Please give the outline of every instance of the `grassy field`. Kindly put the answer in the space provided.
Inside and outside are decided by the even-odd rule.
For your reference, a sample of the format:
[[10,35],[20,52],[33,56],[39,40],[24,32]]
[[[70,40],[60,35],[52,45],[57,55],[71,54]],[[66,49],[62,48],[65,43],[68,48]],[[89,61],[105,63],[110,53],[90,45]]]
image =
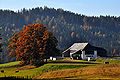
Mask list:
[[105,79],[116,80],[120,80],[120,64],[103,64],[94,66],[90,67],[92,66],[88,67],[81,68],[75,69],[59,70],[51,72],[44,73],[40,76],[35,78],[38,79],[86,79],[84,80],[89,79],[93,80],[96,79],[94,80],[99,79],[103,79],[101,80]]
[[[64,72],[65,70],[66,74],[70,75],[67,73],[69,73],[74,76],[73,77],[69,76],[69,78],[73,79],[76,78],[80,78],[81,80],[80,76],[74,77],[79,73],[74,74],[70,72],[69,71],[69,70],[73,70],[74,73],[74,69],[75,70],[79,72],[79,69],[86,69],[87,71],[87,68],[91,70],[93,69],[90,67],[97,67],[97,66],[99,67],[101,65],[105,65],[104,62],[109,61],[110,63],[109,65],[119,64],[120,62],[120,61],[116,60],[104,60],[98,59],[95,61],[90,61],[76,60],[66,59],[62,59],[64,60],[50,61],[46,64],[44,64],[44,65],[40,67],[36,67],[32,65],[28,65],[20,67],[19,66],[15,66],[20,63],[20,61],[16,62],[13,62],[4,64],[0,64],[0,71],[4,70],[4,73],[0,72],[0,77],[5,77],[5,76],[7,77],[14,76],[28,78],[34,78],[38,79],[45,78],[46,80],[46,77],[42,75],[49,74],[51,74],[53,72],[54,74],[54,71],[57,71],[58,74],[61,70],[62,71]],[[65,77],[61,77],[59,78],[65,78],[66,75],[63,76]],[[61,75],[62,76],[62,74],[65,74],[63,73],[61,73]],[[49,78],[48,75],[47,77]],[[67,70],[68,72],[66,72]],[[97,71],[97,68],[96,69]]]
[[20,63],[20,61],[16,61],[18,62],[13,62],[2,64],[0,64],[0,68],[2,68],[11,67],[16,65]]

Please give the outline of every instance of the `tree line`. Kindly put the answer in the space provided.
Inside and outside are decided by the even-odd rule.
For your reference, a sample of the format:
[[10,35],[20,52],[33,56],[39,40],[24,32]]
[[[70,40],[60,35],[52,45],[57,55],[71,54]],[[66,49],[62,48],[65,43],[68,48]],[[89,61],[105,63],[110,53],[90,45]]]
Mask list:
[[70,11],[66,11],[60,8],[58,9],[50,8],[46,7],[42,8],[43,7],[36,7],[38,8],[26,9],[25,8],[21,10],[16,12],[9,10],[0,10],[0,27],[2,27],[1,33],[2,33],[3,42],[4,46],[3,46],[4,54],[3,58],[4,56],[7,62],[8,61],[11,59],[5,57],[10,53],[5,48],[5,46],[7,46],[9,42],[6,40],[11,37],[12,37],[12,33],[15,33],[22,30],[22,28],[29,24],[41,23],[47,27],[48,29],[54,33],[58,41],[58,48],[62,51],[69,47],[70,46],[75,42],[88,42],[93,45],[102,47],[106,49],[108,53],[107,54],[112,56],[115,51],[115,55],[119,55],[120,53],[120,17],[110,16],[102,16],[102,15],[98,17],[96,16],[87,16],[80,14],[74,13]]

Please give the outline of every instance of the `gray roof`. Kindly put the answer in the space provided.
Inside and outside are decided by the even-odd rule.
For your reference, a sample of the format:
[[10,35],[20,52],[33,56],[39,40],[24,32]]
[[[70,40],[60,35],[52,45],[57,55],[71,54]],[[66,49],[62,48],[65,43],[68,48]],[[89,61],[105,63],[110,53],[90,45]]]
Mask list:
[[80,50],[82,50],[89,44],[87,43],[74,43],[73,45],[66,50],[61,53],[64,53],[69,50],[74,50],[73,54],[74,53],[75,53]]

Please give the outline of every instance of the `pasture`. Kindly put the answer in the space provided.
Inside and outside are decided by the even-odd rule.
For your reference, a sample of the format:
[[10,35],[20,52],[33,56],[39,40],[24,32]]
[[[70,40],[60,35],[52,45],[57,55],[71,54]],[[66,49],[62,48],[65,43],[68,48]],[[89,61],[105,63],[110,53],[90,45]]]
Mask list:
[[[97,59],[96,61],[71,60],[71,59],[63,59],[64,60],[48,61],[49,62],[43,65],[44,66],[37,67],[32,65],[18,66],[18,64],[20,63],[20,61],[17,61],[17,62],[10,62],[10,63],[0,64],[0,70],[1,72],[0,72],[0,77],[11,77],[11,76],[15,76],[15,77],[28,78],[28,79],[31,79],[32,78],[32,79],[47,79],[47,78],[53,78],[54,77],[54,78],[65,78],[66,79],[66,77],[68,77],[68,79],[74,79],[75,78],[79,79],[79,78],[82,79],[83,78],[84,79],[85,76],[82,76],[77,74],[81,74],[80,70],[83,69],[83,72],[86,72],[87,74],[84,73],[87,76],[87,74],[90,72],[91,73],[92,71],[98,70],[99,71],[99,69],[98,68],[99,68],[99,66],[101,66],[102,65],[104,67],[104,65],[105,65],[105,68],[107,65],[113,66],[114,69],[116,68],[116,65],[115,64],[117,64],[117,66],[118,66],[116,70],[118,69],[120,61],[119,60],[102,60],[102,59]],[[109,61],[110,62],[110,64],[104,64],[104,62]],[[55,75],[57,73],[59,76]],[[50,74],[53,74],[53,75],[50,75]],[[115,66],[113,66],[114,64]],[[102,70],[101,68],[100,70]],[[111,70],[113,72],[111,69],[109,71]],[[48,74],[47,76],[46,74]],[[49,77],[48,75],[50,75]],[[62,76],[60,77],[60,75]],[[97,78],[99,78],[98,76]],[[98,67],[98,68],[95,67]],[[53,76],[56,76],[56,77]],[[110,68],[112,68],[110,67]],[[84,71],[84,70],[86,70]],[[71,71],[73,71],[71,72]],[[67,74],[65,75],[65,74]],[[73,76],[71,77],[71,76]],[[104,69],[103,69],[104,70]],[[86,71],[87,71],[87,72]],[[64,72],[65,72],[65,73]],[[94,73],[94,72],[93,72]],[[60,74],[59,73],[60,73]],[[92,74],[93,75],[93,74]],[[51,76],[51,77],[50,76]],[[100,76],[101,77],[101,76]]]

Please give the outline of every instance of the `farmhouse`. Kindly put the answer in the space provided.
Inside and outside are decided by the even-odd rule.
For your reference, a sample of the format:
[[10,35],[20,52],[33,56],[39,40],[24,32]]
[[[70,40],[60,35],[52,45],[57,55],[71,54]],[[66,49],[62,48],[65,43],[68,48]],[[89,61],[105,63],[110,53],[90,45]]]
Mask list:
[[64,51],[62,53],[62,57],[69,57],[73,59],[78,59],[89,60],[93,60],[97,58],[97,56],[104,57],[106,56],[106,50],[102,48],[93,46],[88,43],[74,43],[73,45]]

